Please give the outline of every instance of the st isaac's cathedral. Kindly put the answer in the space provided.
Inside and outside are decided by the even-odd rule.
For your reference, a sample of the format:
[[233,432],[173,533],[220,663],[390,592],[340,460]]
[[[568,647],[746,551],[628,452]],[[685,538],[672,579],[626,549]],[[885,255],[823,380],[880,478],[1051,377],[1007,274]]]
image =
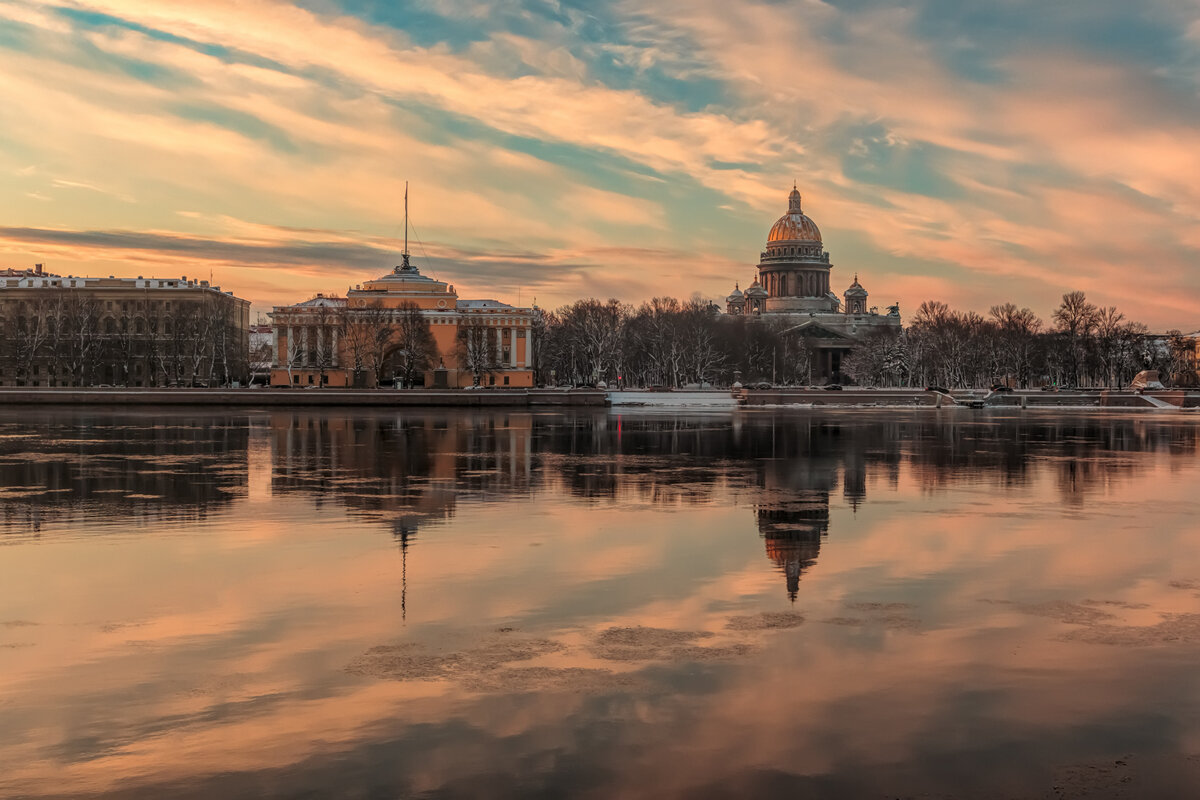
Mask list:
[[794,187],[790,194],[788,211],[771,227],[758,267],[758,275],[745,291],[736,287],[726,299],[726,314],[751,317],[778,323],[785,332],[801,335],[815,352],[814,377],[839,381],[841,360],[857,340],[876,331],[900,331],[901,323],[898,305],[891,305],[883,315],[867,304],[868,293],[855,276],[852,284],[844,291],[844,303],[830,288],[832,266],[829,252],[824,249],[820,231],[812,219],[803,213],[800,192]]

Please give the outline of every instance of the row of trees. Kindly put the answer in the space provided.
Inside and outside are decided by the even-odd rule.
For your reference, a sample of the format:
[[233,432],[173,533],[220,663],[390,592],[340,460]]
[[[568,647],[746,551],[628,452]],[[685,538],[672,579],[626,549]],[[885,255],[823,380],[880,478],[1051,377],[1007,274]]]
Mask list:
[[633,386],[658,386],[677,387],[689,384],[729,385],[736,379],[760,378],[793,383],[810,381],[814,351],[801,336],[787,333],[787,324],[743,318],[722,318],[713,304],[696,296],[685,302],[661,296],[636,307],[615,301],[583,300],[542,315],[535,329],[535,355],[539,382],[551,384],[591,384],[601,381]]
[[6,303],[0,325],[0,362],[18,385],[82,386],[103,383],[131,386],[166,386],[225,385],[244,378],[247,365],[245,333],[230,302],[214,296],[176,301],[174,310],[165,313],[152,303],[142,307],[127,302],[115,311],[107,310],[100,301],[85,293],[61,288],[44,292],[31,299]]
[[1127,385],[1140,370],[1158,370],[1165,382],[1174,381],[1190,385],[1195,382],[1196,358],[1195,343],[1176,331],[1153,337],[1145,325],[1128,319],[1115,307],[1100,307],[1088,302],[1083,292],[1067,293],[1047,324],[1031,310],[1010,303],[991,307],[986,317],[972,311],[957,311],[940,302],[923,302],[903,333],[870,337],[857,345],[843,369],[859,383],[883,386],[943,386],[949,388],[986,386],[998,381],[1021,389],[1043,385],[1114,388]]
[[[1195,370],[1195,344],[1174,330],[1165,337],[1151,336],[1146,326],[1126,319],[1115,307],[1102,308],[1088,302],[1083,292],[1067,293],[1047,324],[1031,310],[1009,303],[991,307],[986,317],[972,311],[957,311],[938,301],[923,302],[906,329],[877,334],[857,342],[841,366],[841,380],[876,386],[987,386],[998,381],[1022,388],[1048,384],[1099,387],[1125,386],[1140,370],[1151,369],[1185,382]],[[794,324],[762,318],[722,317],[713,305],[698,297],[686,302],[664,296],[635,307],[615,301],[582,300],[542,315],[535,329],[537,380],[549,384],[593,384],[600,381],[635,386],[713,384],[766,380],[779,384],[811,384],[819,350]]]

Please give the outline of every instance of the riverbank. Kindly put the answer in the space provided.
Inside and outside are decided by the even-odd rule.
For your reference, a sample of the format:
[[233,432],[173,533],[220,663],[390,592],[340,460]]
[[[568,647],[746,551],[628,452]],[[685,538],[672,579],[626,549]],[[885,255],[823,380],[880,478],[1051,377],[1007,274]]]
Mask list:
[[281,406],[360,407],[605,407],[608,402],[606,392],[595,389],[535,389],[515,388],[467,390],[313,389],[281,389],[259,388],[229,389],[103,389],[89,388],[67,389],[7,389],[0,389],[0,406],[29,405],[124,406],[191,406],[268,407]]
[[1062,392],[1022,391],[1000,393],[962,391],[946,394],[915,389],[874,389],[854,388],[838,390],[795,388],[670,391],[607,391],[599,389],[498,388],[473,390],[309,389],[198,389],[4,388],[0,390],[0,406],[71,406],[342,407],[630,407],[731,410],[741,407],[778,407],[799,406],[855,408],[892,407],[997,407],[1087,410],[1093,409],[1166,410],[1200,409],[1200,392],[1176,390],[1137,393],[1125,391]]
[[867,406],[988,407],[1096,409],[1177,409],[1200,408],[1200,392],[1184,390],[1165,390],[1137,393],[1130,391],[1055,391],[1025,390],[997,393],[975,390],[944,393],[913,389],[873,389],[857,388],[837,390],[798,388],[775,388],[771,389],[738,389],[733,391],[733,397],[742,406]]

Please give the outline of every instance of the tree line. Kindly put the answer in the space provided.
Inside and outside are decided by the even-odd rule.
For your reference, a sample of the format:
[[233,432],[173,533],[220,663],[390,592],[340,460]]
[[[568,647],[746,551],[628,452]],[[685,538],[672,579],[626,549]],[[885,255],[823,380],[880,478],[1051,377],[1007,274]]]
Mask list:
[[[840,370],[844,382],[883,387],[980,387],[1000,383],[1019,388],[1042,386],[1118,387],[1127,385],[1140,370],[1157,369],[1166,380],[1194,381],[1195,345],[1178,331],[1154,337],[1145,325],[1128,319],[1114,307],[1097,307],[1081,292],[1069,292],[1045,323],[1034,311],[1009,303],[993,306],[985,317],[973,311],[958,311],[939,301],[923,302],[905,329],[875,333],[855,342]],[[714,304],[695,296],[689,302],[661,296],[635,307],[615,300],[585,299],[542,313],[535,324],[535,356],[539,383],[581,385],[602,382],[640,387],[767,382],[777,385],[812,385],[817,347],[794,323],[762,317],[723,316]]]
[[1157,370],[1164,384],[1196,385],[1196,345],[1177,330],[1154,336],[1144,324],[1130,320],[1114,306],[1102,307],[1089,302],[1082,291],[1067,292],[1047,323],[1030,309],[1010,303],[992,306],[985,317],[973,311],[958,311],[941,302],[927,301],[920,306],[905,330],[898,334],[867,337],[856,346],[844,368],[858,383],[880,386],[939,386],[947,388],[983,387],[998,383],[1018,388],[1045,386],[1092,388],[1117,388],[1125,386],[1142,370]]

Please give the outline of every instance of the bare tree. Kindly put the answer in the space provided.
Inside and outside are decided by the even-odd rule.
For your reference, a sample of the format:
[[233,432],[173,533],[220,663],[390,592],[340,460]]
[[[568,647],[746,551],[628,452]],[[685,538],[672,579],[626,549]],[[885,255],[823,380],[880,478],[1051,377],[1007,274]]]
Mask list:
[[467,322],[458,326],[457,337],[458,359],[461,368],[465,368],[472,374],[474,385],[481,386],[483,377],[494,373],[500,368],[494,336],[496,329],[477,323]]
[[29,302],[21,301],[17,308],[17,315],[14,321],[13,339],[16,354],[17,377],[23,381],[32,381],[35,362],[42,356],[50,336],[50,324],[48,320],[51,305],[45,298],[38,298]]
[[415,386],[418,376],[423,376],[425,372],[432,367],[437,348],[429,323],[418,306],[410,302],[404,302],[395,313],[395,348],[389,358],[406,389]]
[[1075,291],[1063,295],[1063,302],[1053,313],[1053,318],[1064,338],[1063,349],[1064,362],[1072,384],[1079,385],[1086,364],[1090,343],[1099,319],[1099,309],[1087,301],[1084,292]]
[[63,348],[63,362],[73,385],[87,385],[90,375],[100,344],[100,338],[98,334],[100,322],[100,305],[94,298],[76,291],[68,291],[63,298],[63,318],[66,329],[61,337]]
[[319,375],[318,386],[324,386],[328,383],[327,374],[337,360],[337,351],[335,331],[340,328],[340,309],[332,299],[327,302],[319,302],[312,309],[312,326],[310,330],[316,341],[309,342],[309,364],[318,370]]

